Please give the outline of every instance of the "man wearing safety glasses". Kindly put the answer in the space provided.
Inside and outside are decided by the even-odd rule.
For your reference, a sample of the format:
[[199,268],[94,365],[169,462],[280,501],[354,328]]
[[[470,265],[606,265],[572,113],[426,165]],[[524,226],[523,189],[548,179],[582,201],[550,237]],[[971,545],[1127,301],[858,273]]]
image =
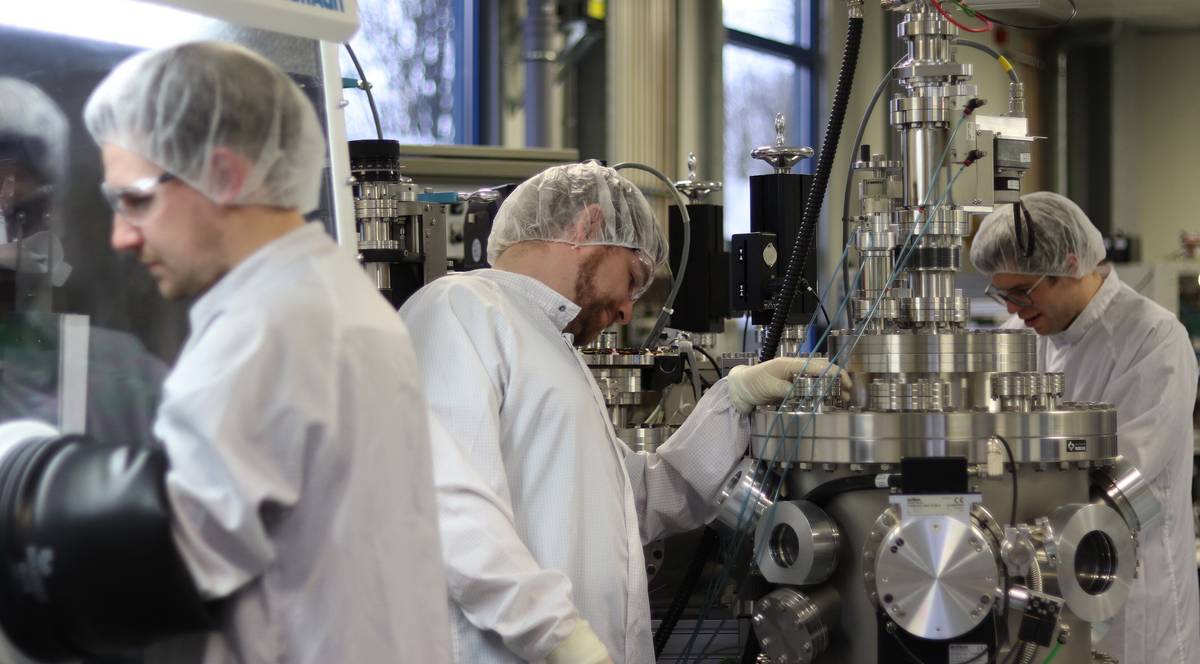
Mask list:
[[[429,284],[407,301],[400,312],[411,330],[429,394],[440,521],[452,609],[456,661],[465,664],[544,662],[551,664],[646,663],[654,660],[642,546],[662,535],[699,526],[713,517],[712,505],[721,483],[747,448],[749,410],[781,399],[806,361],[786,357],[734,371],[702,397],[676,434],[654,453],[632,452],[616,437],[602,395],[576,348],[593,340],[608,325],[630,323],[634,301],[643,294],[668,253],[665,242],[642,192],[612,169],[590,162],[553,167],[519,185],[500,208],[488,241],[488,259],[495,269],[448,276]],[[814,359],[805,369],[817,374],[828,365]]]
[[1163,525],[1139,533],[1141,568],[1128,601],[1097,648],[1125,662],[1200,662],[1200,598],[1197,591],[1191,499],[1193,433],[1192,414],[1197,394],[1197,359],[1183,325],[1169,312],[1123,283],[1111,267],[1101,264],[1105,254],[1101,234],[1077,205],[1056,193],[1038,192],[1022,197],[1020,213],[1015,220],[1013,207],[1003,207],[985,218],[972,244],[971,259],[977,269],[991,280],[986,292],[1013,314],[1005,328],[1029,327],[1037,332],[1038,371],[1066,373],[1066,400],[1106,402],[1118,407],[1118,449],[1149,481],[1167,516]]
[[56,661],[150,646],[149,661],[234,663],[449,662],[450,648],[424,399],[408,334],[399,318],[365,276],[359,264],[304,214],[317,207],[325,142],[313,105],[284,71],[242,46],[202,41],[136,55],[117,66],[90,96],[83,115],[104,162],[103,194],[113,207],[112,246],[142,261],[167,299],[191,298],[189,337],[168,378],[153,427],[156,444],[133,448],[128,442],[0,428],[0,487],[20,486],[45,499],[12,507],[23,515],[20,527],[3,512],[0,539],[30,560],[11,565],[21,571],[0,575],[0,619],[4,632],[26,653]]

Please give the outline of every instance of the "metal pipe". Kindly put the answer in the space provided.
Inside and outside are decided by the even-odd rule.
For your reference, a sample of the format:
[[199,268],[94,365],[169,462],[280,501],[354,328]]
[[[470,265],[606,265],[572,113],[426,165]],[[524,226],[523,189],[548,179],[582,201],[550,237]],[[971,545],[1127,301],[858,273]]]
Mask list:
[[942,170],[948,170],[945,166],[935,174],[935,179],[931,180],[930,175],[946,147],[947,133],[945,127],[931,126],[913,126],[906,128],[902,146],[905,180],[904,205],[911,207],[920,206],[925,199],[936,200],[929,192],[940,177]]
[[912,273],[910,282],[913,297],[953,297],[955,288],[954,272],[930,271],[918,271]]
[[525,127],[525,147],[551,147],[552,127],[552,97],[556,54],[553,49],[553,39],[558,26],[558,21],[555,4],[552,0],[528,0],[527,15],[524,22],[525,91],[524,97]]

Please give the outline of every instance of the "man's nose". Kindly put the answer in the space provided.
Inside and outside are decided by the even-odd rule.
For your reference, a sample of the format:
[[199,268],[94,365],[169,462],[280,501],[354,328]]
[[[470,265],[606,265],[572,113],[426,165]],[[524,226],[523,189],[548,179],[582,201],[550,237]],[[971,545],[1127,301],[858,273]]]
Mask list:
[[617,308],[617,322],[623,325],[628,324],[632,319],[632,310],[633,304],[632,300],[627,299]]
[[110,241],[113,248],[118,251],[131,252],[137,251],[141,247],[143,240],[142,232],[127,222],[119,215],[114,215]]
[[1009,301],[1006,301],[1006,309],[1009,314],[1014,314],[1018,312],[1021,308],[1021,307]]

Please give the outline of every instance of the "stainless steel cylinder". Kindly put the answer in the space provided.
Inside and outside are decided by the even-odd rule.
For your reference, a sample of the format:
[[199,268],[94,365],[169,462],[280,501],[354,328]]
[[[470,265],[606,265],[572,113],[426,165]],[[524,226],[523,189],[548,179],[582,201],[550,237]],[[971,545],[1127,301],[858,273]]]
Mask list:
[[1092,484],[1093,502],[1100,500],[1114,509],[1123,517],[1127,525],[1136,532],[1155,526],[1163,519],[1162,505],[1153,493],[1149,484],[1138,469],[1122,456],[1118,456],[1112,465],[1096,469],[1092,474]]
[[1089,622],[1100,622],[1114,617],[1124,605],[1131,590],[1136,566],[1135,537],[1121,516],[1109,506],[1093,504],[1074,504],[1059,507],[1045,520],[1041,534],[1043,549],[1039,559],[1046,585],[1050,591],[1064,598],[1071,612]]
[[367,263],[363,266],[369,278],[371,278],[378,290],[390,290],[392,286],[391,279],[391,272],[387,263]]
[[927,126],[906,127],[903,132],[902,149],[905,182],[904,205],[911,207],[931,205],[939,201],[941,191],[948,182],[949,171],[944,164],[938,167],[942,154],[946,147],[947,133],[946,128]]
[[653,452],[667,440],[671,433],[671,427],[660,425],[641,425],[634,427],[617,428],[616,432],[619,439],[635,452]]
[[953,61],[950,42],[944,35],[927,35],[914,36],[910,39],[908,45],[908,56],[913,60],[934,63],[941,63]]
[[882,292],[891,287],[891,279],[894,268],[893,253],[889,250],[882,252],[861,253],[862,266],[861,285],[860,290],[863,297],[869,299],[875,299]]
[[772,592],[755,602],[752,620],[757,637],[764,653],[768,655],[775,664],[808,664],[824,653],[829,644],[831,632],[838,628],[841,609],[840,599],[836,591],[830,588],[821,588],[802,591],[790,588],[782,588]]
[[755,534],[755,550],[758,567],[764,578],[771,583],[806,586],[820,584],[827,580],[836,568],[840,551],[841,535],[836,523],[820,508],[810,502],[800,501],[782,501],[775,504],[758,523]]
[[754,528],[761,517],[772,504],[780,479],[779,475],[770,468],[770,463],[748,458],[742,461],[727,478],[718,495],[716,521],[735,532],[748,531]]
[[956,296],[954,272],[927,271],[911,272],[911,292],[914,297],[935,298],[947,298]]

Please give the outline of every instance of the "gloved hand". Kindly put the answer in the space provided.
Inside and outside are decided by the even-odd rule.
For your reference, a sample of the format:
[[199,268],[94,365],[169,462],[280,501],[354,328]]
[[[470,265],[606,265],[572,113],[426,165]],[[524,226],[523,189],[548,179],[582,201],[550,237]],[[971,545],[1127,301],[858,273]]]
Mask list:
[[546,660],[547,664],[612,664],[613,661],[609,655],[606,648],[585,620],[578,619],[573,632],[550,653]]
[[[788,394],[794,376],[802,371],[808,376],[819,376],[830,364],[827,360],[816,358],[779,357],[753,366],[735,366],[728,375],[730,399],[737,410],[744,414],[751,412],[756,406],[779,403]],[[852,383],[848,373],[833,365],[829,370],[829,375],[840,374],[842,399],[848,402]]]

